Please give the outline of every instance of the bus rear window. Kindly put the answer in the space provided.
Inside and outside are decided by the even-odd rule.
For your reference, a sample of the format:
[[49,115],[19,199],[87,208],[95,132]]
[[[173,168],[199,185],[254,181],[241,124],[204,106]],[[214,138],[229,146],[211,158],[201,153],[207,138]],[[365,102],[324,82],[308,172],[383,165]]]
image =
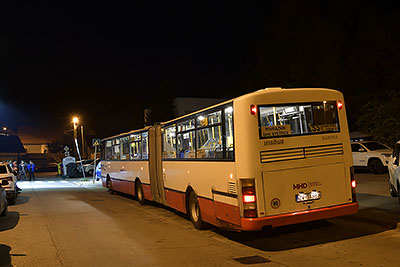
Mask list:
[[260,138],[266,138],[283,137],[305,135],[335,132],[339,132],[339,125],[336,101],[322,101],[324,102],[306,103],[285,105],[267,106],[259,106],[258,108],[259,114]]

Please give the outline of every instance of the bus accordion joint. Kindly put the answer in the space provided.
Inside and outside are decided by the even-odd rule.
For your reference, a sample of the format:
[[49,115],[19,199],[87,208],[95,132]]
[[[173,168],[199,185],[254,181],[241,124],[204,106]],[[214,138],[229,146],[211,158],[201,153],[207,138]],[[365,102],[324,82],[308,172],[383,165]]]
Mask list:
[[343,104],[339,99],[337,102],[337,108],[340,110],[342,110],[343,106]]
[[257,113],[257,106],[255,105],[250,105],[250,114],[252,115],[256,115]]
[[356,182],[354,174],[354,168],[352,165],[350,168],[351,187],[352,193],[352,198],[353,202],[356,202],[357,201],[356,196]]
[[244,217],[249,218],[253,218],[257,217],[257,211],[255,187],[255,180],[253,179],[243,179],[242,181],[241,179],[242,189],[242,197],[244,212]]

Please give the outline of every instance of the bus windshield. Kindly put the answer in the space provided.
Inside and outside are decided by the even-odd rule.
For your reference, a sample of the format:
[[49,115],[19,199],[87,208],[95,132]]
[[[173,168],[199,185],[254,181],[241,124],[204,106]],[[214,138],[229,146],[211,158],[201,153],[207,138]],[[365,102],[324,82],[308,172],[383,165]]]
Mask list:
[[259,114],[260,138],[266,138],[283,137],[305,135],[334,132],[339,132],[339,126],[336,101],[322,101],[320,102],[308,103],[261,106],[258,107]]

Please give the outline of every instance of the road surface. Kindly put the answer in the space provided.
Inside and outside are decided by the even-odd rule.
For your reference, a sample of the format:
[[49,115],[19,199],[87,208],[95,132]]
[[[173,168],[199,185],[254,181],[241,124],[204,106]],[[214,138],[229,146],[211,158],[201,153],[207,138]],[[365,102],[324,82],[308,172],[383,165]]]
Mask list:
[[400,221],[400,206],[397,199],[390,197],[387,188],[387,174],[377,175],[366,173],[356,173],[360,211],[357,215],[277,228],[268,231],[239,233],[215,229],[201,231],[194,229],[192,225],[182,214],[155,204],[141,206],[135,199],[124,195],[110,195],[99,183],[83,182],[78,179],[66,180],[48,175],[43,175],[34,182],[19,182],[24,192],[17,198],[16,205],[10,206],[8,216],[0,219],[0,266],[244,266],[252,263],[258,266],[400,266],[400,230],[395,229]]

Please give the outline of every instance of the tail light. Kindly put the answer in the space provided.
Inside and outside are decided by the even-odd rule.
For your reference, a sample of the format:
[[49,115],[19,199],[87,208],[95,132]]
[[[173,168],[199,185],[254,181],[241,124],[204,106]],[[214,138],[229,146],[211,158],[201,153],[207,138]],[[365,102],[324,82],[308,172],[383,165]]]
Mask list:
[[243,179],[245,180],[241,180],[242,188],[242,192],[243,200],[242,198],[243,203],[244,213],[244,217],[249,218],[253,218],[257,217],[257,212],[255,184],[254,180],[250,179]]
[[343,104],[339,99],[337,102],[337,107],[340,111],[343,107]]
[[256,115],[257,113],[257,106],[255,105],[250,105],[250,111],[251,115]]
[[356,202],[357,198],[356,200],[356,182],[354,174],[354,167],[350,167],[351,184],[352,196],[353,202]]

